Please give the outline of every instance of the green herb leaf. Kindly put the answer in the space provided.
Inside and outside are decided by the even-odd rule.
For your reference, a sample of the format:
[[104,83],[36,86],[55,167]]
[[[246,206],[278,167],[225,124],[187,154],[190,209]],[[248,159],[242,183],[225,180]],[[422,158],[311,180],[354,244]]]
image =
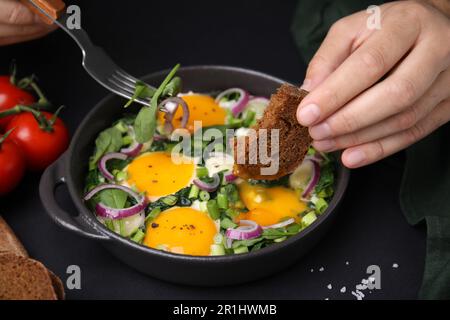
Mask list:
[[155,92],[155,89],[150,87],[146,84],[142,82],[138,82],[136,85],[134,94],[130,100],[125,104],[124,108],[128,108],[136,99],[140,98],[142,99],[151,98]]
[[128,194],[127,193],[121,190],[115,189],[106,189],[108,190],[103,190],[100,194],[100,202],[109,207],[117,209],[121,209],[125,208],[126,202],[127,204]]
[[119,151],[123,144],[122,134],[118,129],[113,127],[105,130],[101,132],[95,142],[96,146],[95,152],[93,156],[91,157],[89,167],[91,171],[96,167],[97,163],[102,156],[106,153]]
[[142,107],[135,120],[134,128],[136,140],[140,143],[145,143],[152,139],[154,131],[156,127],[156,120],[155,113],[148,107]]
[[171,97],[175,96],[181,91],[182,81],[180,77],[174,77],[167,85],[164,89],[162,96],[171,96]]
[[172,70],[152,96],[151,102],[149,107],[143,107],[140,111],[135,121],[134,130],[135,128],[136,140],[140,143],[144,143],[149,141],[152,139],[156,129],[156,123],[157,109],[159,100],[163,93],[166,87],[172,79],[179,68],[180,65],[178,63]]

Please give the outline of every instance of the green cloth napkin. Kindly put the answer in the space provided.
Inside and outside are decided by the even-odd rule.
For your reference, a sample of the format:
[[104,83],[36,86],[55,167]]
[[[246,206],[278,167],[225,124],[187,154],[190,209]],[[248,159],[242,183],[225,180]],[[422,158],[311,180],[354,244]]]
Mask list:
[[[406,150],[407,156],[402,184],[400,192],[400,205],[409,224],[416,225],[423,222],[427,224],[427,248],[425,268],[421,290],[418,295],[420,299],[450,299],[450,123]],[[373,4],[382,3],[382,1],[367,0],[300,0],[295,13],[292,31],[294,39],[305,62],[310,60],[320,45],[329,28],[334,22],[342,17],[364,9]]]

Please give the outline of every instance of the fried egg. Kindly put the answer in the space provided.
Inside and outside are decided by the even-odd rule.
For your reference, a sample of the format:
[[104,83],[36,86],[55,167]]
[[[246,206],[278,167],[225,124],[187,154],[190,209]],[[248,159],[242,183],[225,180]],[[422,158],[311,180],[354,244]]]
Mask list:
[[278,223],[285,218],[294,218],[299,222],[299,214],[307,208],[305,203],[300,200],[299,197],[294,190],[282,186],[270,187],[252,185],[244,181],[238,185],[240,196],[245,205],[249,211],[238,216],[236,220],[252,220],[262,226],[267,226]]
[[[187,125],[188,132],[194,133],[194,121],[202,121],[202,127],[206,127],[216,125],[222,125],[225,123],[226,111],[218,105],[212,97],[206,95],[196,94],[192,94],[182,95],[181,97],[187,104],[190,112],[190,116]],[[180,128],[183,112],[180,106],[175,113],[173,121],[174,128]],[[160,112],[159,115],[159,122],[164,124],[164,113]]]
[[174,207],[159,214],[152,222],[147,225],[146,235],[144,240],[144,244],[149,247],[167,251],[174,253],[190,255],[205,256],[210,255],[211,246],[214,242],[214,236],[218,233],[217,226],[207,213],[202,212],[189,207]]
[[196,165],[193,159],[183,155],[178,155],[167,152],[151,152],[143,154],[135,159],[124,169],[127,174],[127,179],[125,185],[135,188],[138,192],[143,193],[147,196],[150,201],[154,201],[164,196],[173,194],[182,189],[191,185],[196,175]]

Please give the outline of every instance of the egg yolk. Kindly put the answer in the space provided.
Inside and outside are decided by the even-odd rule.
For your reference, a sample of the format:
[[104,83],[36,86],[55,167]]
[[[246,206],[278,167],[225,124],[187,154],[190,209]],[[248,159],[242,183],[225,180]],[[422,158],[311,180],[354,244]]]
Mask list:
[[157,216],[157,218],[147,225],[146,235],[144,240],[144,244],[152,248],[166,250],[170,252],[189,255],[206,256],[210,254],[210,248],[214,241],[214,237],[217,233],[217,229],[215,224],[211,218],[205,213],[188,207],[177,207],[163,212]]
[[295,218],[297,222],[300,219],[298,215],[306,209],[306,204],[300,200],[294,190],[284,187],[279,186],[275,187],[265,187],[256,185],[252,185],[246,182],[243,182],[238,186],[241,199],[249,210],[248,212],[240,214],[236,220],[252,220],[262,226],[267,226],[278,223],[284,218]]
[[[187,124],[187,128],[192,134],[194,131],[194,121],[202,121],[201,126],[206,127],[216,125],[223,125],[225,122],[226,114],[225,110],[218,105],[212,97],[204,95],[194,94],[180,97],[187,103],[190,113],[189,119]],[[182,108],[180,106],[175,113],[172,123],[176,129],[181,127],[181,121],[183,114]],[[164,113],[160,112],[159,115],[159,119],[160,123],[164,123]]]
[[153,200],[163,196],[173,194],[189,185],[195,174],[195,165],[193,160],[186,157],[173,155],[165,152],[154,152],[144,154],[133,160],[127,168],[128,179],[127,182],[130,186],[135,186],[139,192],[145,193],[149,199]]

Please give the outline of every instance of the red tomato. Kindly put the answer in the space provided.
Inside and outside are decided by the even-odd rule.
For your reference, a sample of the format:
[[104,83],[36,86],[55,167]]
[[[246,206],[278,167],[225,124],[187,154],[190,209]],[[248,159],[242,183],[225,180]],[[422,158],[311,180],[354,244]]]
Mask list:
[[0,196],[8,193],[12,191],[19,183],[23,177],[25,171],[26,165],[24,157],[21,150],[13,140],[9,136],[0,146]]
[[[35,97],[26,91],[19,88],[12,84],[9,76],[0,76],[0,112],[10,109],[19,104],[26,105],[30,105],[36,102]],[[0,119],[0,128],[4,128],[11,120],[15,116],[11,116],[4,118]]]
[[[26,161],[28,169],[35,171],[42,171],[54,162],[67,149],[69,142],[69,134],[65,125],[61,119],[57,119],[53,126],[53,130],[49,132],[40,128],[38,122],[31,113],[25,112],[15,116],[10,122],[6,128],[6,130],[14,129],[11,134],[11,139],[15,141],[23,151]],[[50,120],[53,115],[47,112],[42,112],[46,119]]]

